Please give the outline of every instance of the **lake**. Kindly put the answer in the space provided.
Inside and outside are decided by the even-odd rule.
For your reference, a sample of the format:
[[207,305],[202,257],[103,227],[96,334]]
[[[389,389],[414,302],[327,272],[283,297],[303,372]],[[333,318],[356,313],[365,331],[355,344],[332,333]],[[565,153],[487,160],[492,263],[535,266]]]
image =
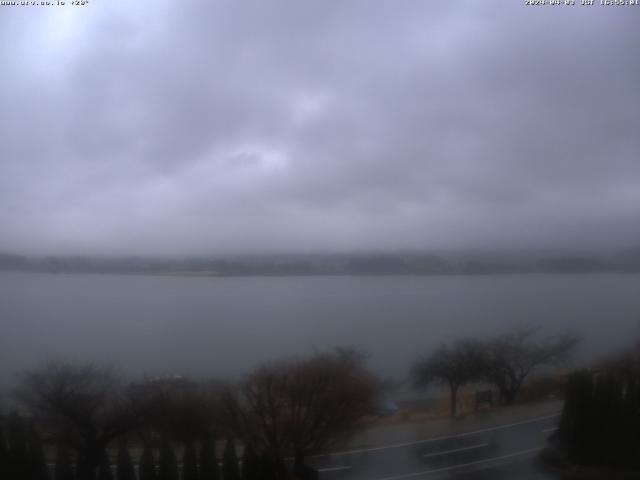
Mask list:
[[340,345],[354,345],[370,353],[370,366],[383,375],[403,378],[413,361],[441,343],[465,336],[487,336],[519,324],[535,324],[551,335],[569,330],[582,334],[581,356],[601,355],[640,337],[640,275],[597,274],[591,275],[524,275],[333,277],[194,277],[0,273],[0,377],[5,384],[14,372],[51,357],[108,361],[136,374],[185,373],[223,377],[239,375],[261,362],[287,355],[308,353]]

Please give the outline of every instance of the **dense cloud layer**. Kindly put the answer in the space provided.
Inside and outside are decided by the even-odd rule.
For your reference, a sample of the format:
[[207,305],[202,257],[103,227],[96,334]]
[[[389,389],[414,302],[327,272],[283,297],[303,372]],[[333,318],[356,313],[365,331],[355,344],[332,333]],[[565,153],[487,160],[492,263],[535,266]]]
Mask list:
[[0,59],[2,66],[0,153],[0,250],[33,253],[193,254],[250,251],[313,251],[489,247],[616,247],[640,244],[640,55],[640,7],[527,7],[515,1],[489,2],[236,0],[188,2],[92,0],[87,7],[0,7]]

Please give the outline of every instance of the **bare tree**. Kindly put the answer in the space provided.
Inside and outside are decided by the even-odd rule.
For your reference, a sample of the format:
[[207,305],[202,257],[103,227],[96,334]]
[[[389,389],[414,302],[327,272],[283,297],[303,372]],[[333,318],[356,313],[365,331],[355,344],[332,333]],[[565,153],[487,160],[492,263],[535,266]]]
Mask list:
[[95,365],[91,363],[79,364],[55,361],[46,363],[39,368],[25,372],[22,376],[21,386],[16,390],[16,396],[30,411],[34,417],[44,422],[49,430],[55,433],[60,441],[70,444],[78,450],[80,475],[87,478],[94,478],[96,470],[100,463],[102,453],[109,443],[116,438],[139,426],[150,411],[152,400],[145,395],[123,386],[119,375],[113,368]]
[[554,365],[566,360],[580,341],[576,335],[567,334],[550,339],[536,340],[535,335],[539,329],[528,327],[516,329],[493,340],[488,342],[486,351],[485,370],[484,378],[496,385],[500,393],[500,397],[503,404],[509,405],[513,404],[520,388],[527,377],[536,369],[544,365]]
[[344,350],[331,354],[319,354],[307,359],[285,361],[259,368],[248,376],[245,382],[235,391],[230,391],[226,402],[230,415],[233,430],[249,445],[272,465],[274,478],[283,478],[285,474],[285,457],[290,455],[295,458],[296,467],[302,466],[306,456],[326,450],[364,416],[371,413],[377,390],[377,383],[364,367],[361,357]]
[[451,346],[443,345],[426,358],[416,363],[412,369],[412,375],[416,386],[425,387],[432,383],[442,383],[448,385],[450,392],[450,413],[455,416],[457,412],[457,395],[460,388],[470,382],[478,380],[481,376],[484,368],[484,348],[481,341],[469,340],[458,340]]

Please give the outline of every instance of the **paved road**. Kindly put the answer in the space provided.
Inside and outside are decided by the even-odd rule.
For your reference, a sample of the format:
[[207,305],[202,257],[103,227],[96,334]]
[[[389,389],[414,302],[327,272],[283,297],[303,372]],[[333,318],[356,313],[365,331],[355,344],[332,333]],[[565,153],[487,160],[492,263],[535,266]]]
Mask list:
[[559,416],[556,412],[530,418],[468,430],[462,433],[448,434],[364,448],[358,448],[315,458],[311,461],[320,471],[322,480],[416,480],[432,478],[452,478],[468,480],[492,479],[539,480],[556,478],[540,468],[537,461],[538,452],[545,444],[547,438],[555,429]]

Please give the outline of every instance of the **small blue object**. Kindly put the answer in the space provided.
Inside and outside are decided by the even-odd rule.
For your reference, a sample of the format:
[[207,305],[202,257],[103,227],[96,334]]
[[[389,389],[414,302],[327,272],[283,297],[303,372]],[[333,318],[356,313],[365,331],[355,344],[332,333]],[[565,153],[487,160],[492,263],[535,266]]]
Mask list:
[[377,415],[392,415],[398,412],[399,408],[397,404],[392,400],[384,400],[379,403],[377,407]]

